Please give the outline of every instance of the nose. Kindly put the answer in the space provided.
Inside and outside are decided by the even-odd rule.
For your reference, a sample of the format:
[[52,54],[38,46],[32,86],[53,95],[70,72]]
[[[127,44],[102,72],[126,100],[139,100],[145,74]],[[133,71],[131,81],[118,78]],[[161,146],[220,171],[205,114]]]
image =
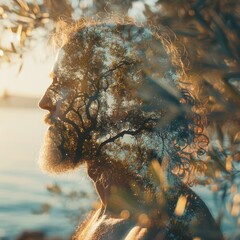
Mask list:
[[56,110],[55,109],[55,106],[52,100],[52,99],[49,94],[48,91],[47,91],[42,98],[39,103],[39,107],[45,110],[52,111]]

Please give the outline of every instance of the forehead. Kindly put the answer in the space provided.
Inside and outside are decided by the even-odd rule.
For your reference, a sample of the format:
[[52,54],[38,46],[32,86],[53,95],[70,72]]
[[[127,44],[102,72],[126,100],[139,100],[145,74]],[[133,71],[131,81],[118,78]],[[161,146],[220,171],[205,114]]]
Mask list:
[[134,25],[125,25],[121,26],[107,25],[98,25],[96,26],[90,26],[75,33],[62,48],[58,51],[53,69],[53,72],[58,75],[66,77],[74,74],[78,77],[84,74],[96,75],[101,74],[110,69],[111,69],[120,62],[124,61],[127,59],[130,61],[136,59],[140,60],[140,57],[144,57],[144,53],[148,44],[147,42],[152,41],[152,35],[150,30],[138,27]]
[[59,67],[60,68],[64,67],[62,66],[64,61],[64,59],[66,55],[66,53],[64,49],[62,48],[60,48],[57,53],[55,57],[55,59],[54,64],[52,68],[52,72],[55,73],[59,71]]
[[58,50],[52,70],[52,72],[59,77],[65,77],[63,78],[72,77],[78,77],[79,79],[80,74],[83,70],[83,68],[81,68],[82,63],[81,65],[80,57],[82,54],[80,49],[77,48],[76,47],[74,52],[71,52],[67,51],[65,46]]

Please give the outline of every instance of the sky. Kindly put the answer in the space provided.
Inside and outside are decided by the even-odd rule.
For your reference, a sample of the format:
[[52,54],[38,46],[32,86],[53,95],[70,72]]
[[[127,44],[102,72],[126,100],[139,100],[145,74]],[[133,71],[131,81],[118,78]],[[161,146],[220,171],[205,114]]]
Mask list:
[[[46,45],[50,43],[47,38],[42,39],[42,34],[39,29],[40,41],[34,42],[35,46],[31,49],[26,50],[23,56],[23,65],[22,69],[19,74],[19,67],[22,63],[19,61],[15,64],[11,63],[11,64],[1,62],[0,67],[0,97],[6,92],[10,95],[26,96],[33,97],[41,97],[51,81],[49,77],[54,60],[54,54],[51,46]],[[18,35],[14,33],[8,29],[4,29],[0,26],[1,37],[0,35],[1,46],[7,49],[11,49],[11,41],[16,48],[21,48],[19,41]],[[38,35],[38,32],[34,33]]]
[[47,88],[51,81],[49,74],[53,65],[54,61],[54,54],[50,54],[49,56],[45,56],[45,58],[39,59],[35,56],[36,52],[34,53],[28,53],[24,58],[23,63],[23,67],[20,73],[18,73],[20,63],[12,65],[6,66],[0,68],[0,96],[3,95],[4,91],[7,91],[8,94],[13,95],[31,97],[41,97]]

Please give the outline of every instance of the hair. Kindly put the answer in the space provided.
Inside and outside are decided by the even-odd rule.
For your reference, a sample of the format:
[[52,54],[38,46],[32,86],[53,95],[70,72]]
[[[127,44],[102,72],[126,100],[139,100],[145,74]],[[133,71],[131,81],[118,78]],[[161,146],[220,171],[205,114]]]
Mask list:
[[207,137],[204,133],[204,129],[206,124],[206,119],[199,113],[202,112],[202,107],[200,103],[194,96],[194,92],[191,88],[191,84],[188,80],[183,61],[185,54],[183,46],[180,45],[175,36],[170,30],[162,27],[155,27],[148,24],[139,24],[128,18],[112,17],[104,20],[82,19],[78,21],[68,22],[61,20],[58,24],[53,39],[56,46],[61,48],[67,43],[69,43],[73,37],[84,29],[92,26],[113,25],[120,26],[124,25],[135,26],[140,28],[149,29],[154,38],[159,39],[171,59],[172,65],[175,69],[175,73],[177,77],[177,82],[175,82],[178,90],[178,96],[179,105],[176,106],[180,109],[175,118],[171,119],[170,123],[164,125],[159,132],[162,138],[166,138],[171,145],[170,149],[164,148],[165,154],[170,158],[170,169],[181,178],[190,181],[190,172],[195,171],[200,172],[205,169],[204,159],[204,155],[209,142]]

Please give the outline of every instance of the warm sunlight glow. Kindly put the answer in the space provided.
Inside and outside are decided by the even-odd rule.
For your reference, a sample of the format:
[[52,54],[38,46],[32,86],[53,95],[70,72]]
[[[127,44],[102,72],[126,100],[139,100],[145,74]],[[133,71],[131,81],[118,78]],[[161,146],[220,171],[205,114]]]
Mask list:
[[141,226],[148,226],[150,224],[150,220],[148,216],[149,215],[144,214],[140,214],[138,218],[138,221]]
[[216,184],[214,184],[211,186],[212,192],[217,192],[218,190],[218,185]]
[[4,12],[4,10],[1,6],[0,8],[0,14],[1,16]]
[[233,202],[237,204],[240,204],[240,193],[236,194],[233,198]]
[[17,42],[20,42],[21,40],[22,28],[22,24],[19,24],[17,29],[16,38]]
[[215,176],[216,178],[220,178],[220,170],[216,169],[215,172]]
[[156,173],[159,180],[162,185],[162,186],[167,187],[167,182],[166,178],[164,174],[164,172],[161,166],[157,160],[153,160],[152,162],[152,166],[155,172]]
[[226,169],[229,173],[230,172],[232,171],[232,157],[230,156],[228,156],[226,160]]
[[9,16],[5,13],[3,13],[2,16],[3,19],[5,19]]
[[124,219],[128,219],[130,216],[130,212],[127,210],[122,210],[120,214],[120,217]]
[[15,35],[9,27],[8,29],[3,31],[1,37],[1,46],[8,49],[11,49],[11,44],[14,40],[14,35]]
[[182,216],[185,210],[186,206],[187,200],[186,196],[180,196],[177,203],[175,210],[175,214],[178,216]]

